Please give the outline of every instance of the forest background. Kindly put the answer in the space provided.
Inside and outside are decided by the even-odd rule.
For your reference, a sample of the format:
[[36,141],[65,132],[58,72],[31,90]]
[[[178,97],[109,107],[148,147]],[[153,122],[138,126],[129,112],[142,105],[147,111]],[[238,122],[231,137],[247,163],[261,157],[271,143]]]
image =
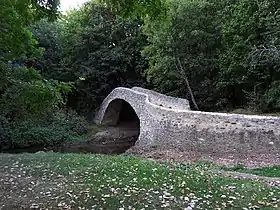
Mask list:
[[0,149],[53,145],[85,135],[96,111],[104,98],[115,88],[120,86],[127,87],[139,86],[155,90],[165,94],[188,99],[193,110],[225,112],[231,112],[237,109],[242,110],[246,113],[274,113],[280,111],[280,1],[274,0],[123,0],[91,1],[85,4],[81,8],[69,11],[65,14],[59,13],[59,0],[1,0],[0,6]]

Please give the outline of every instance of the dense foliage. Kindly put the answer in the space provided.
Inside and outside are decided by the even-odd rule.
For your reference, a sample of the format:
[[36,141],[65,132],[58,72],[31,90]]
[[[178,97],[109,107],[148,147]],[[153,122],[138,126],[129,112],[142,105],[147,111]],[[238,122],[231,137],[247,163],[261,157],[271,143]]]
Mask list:
[[[215,79],[218,69],[217,57],[218,59],[218,49],[220,45],[220,35],[217,26],[219,23],[218,8],[218,4],[213,2],[201,0],[196,1],[174,1],[171,6],[169,15],[166,21],[159,20],[155,21],[147,20],[144,31],[149,38],[150,45],[145,48],[144,53],[149,59],[150,66],[147,72],[149,81],[154,84],[158,91],[185,98],[186,96],[195,106],[194,101],[191,97],[192,92],[199,107],[192,107],[207,110],[211,110],[216,99],[214,87],[215,87]],[[188,82],[192,88],[191,92],[188,88]]]
[[[33,64],[42,54],[44,49],[39,47],[32,33],[28,28],[32,23],[42,17],[46,17],[52,20],[56,15],[56,8],[57,2],[53,1],[29,1],[5,0],[1,2],[1,28],[0,35],[1,39],[0,46],[0,148],[24,147],[38,145],[50,145],[68,138],[72,135],[78,135],[85,132],[85,127],[78,131],[72,129],[71,124],[80,124],[83,120],[79,122],[75,122],[67,117],[69,114],[60,110],[64,107],[65,101],[65,96],[72,88],[70,83],[44,78]],[[65,117],[56,118],[59,112],[64,113]],[[59,126],[64,123],[68,126]],[[58,135],[58,132],[63,133],[63,135]]]
[[[147,0],[140,1],[130,0],[102,0],[89,2],[79,9],[69,11],[65,14],[58,14],[59,1],[2,0],[0,4],[1,8],[0,38],[0,145],[7,145],[17,147],[30,146],[34,144],[50,144],[63,141],[73,135],[81,135],[86,132],[84,119],[73,113],[72,108],[79,114],[92,121],[96,109],[111,90],[119,86],[141,86],[151,88],[170,95],[190,99],[192,108],[207,111],[230,111],[241,108],[254,113],[280,111],[280,42],[279,24],[280,18],[280,2],[275,0],[242,0],[238,1],[226,0]],[[73,126],[79,128],[72,132]]]
[[124,20],[118,17],[107,8],[96,4],[89,4],[78,10],[70,11],[67,15],[62,17],[57,23],[51,23],[44,20],[39,22],[32,26],[32,30],[39,43],[45,50],[44,56],[36,62],[37,68],[41,69],[42,74],[47,78],[68,82],[70,81],[74,84],[75,88],[73,92],[69,94],[68,106],[72,107],[81,114],[91,119],[95,110],[112,89],[119,86],[141,86],[145,85],[144,70],[147,66],[147,62],[141,55],[141,50],[146,42],[146,38],[140,32],[141,21],[134,21]]
[[[63,71],[64,75],[62,79],[67,81],[69,80],[75,82],[76,92],[70,95],[69,105],[74,108],[80,113],[86,115],[92,115],[95,109],[110,92],[113,89],[119,86],[124,86],[128,87],[135,86],[143,86],[145,82],[143,75],[145,67],[147,69],[147,63],[141,55],[141,49],[144,45],[146,41],[144,36],[140,32],[140,21],[135,21],[123,20],[115,16],[115,14],[105,7],[93,4],[89,4],[82,11],[72,12],[72,14],[65,18],[64,21],[66,28],[63,32],[63,38],[66,44],[62,47],[67,50],[64,53],[62,61],[64,67]],[[69,31],[68,24],[72,22],[76,15],[81,19],[81,12],[84,14],[83,20],[81,20],[84,25],[78,26],[77,30]]]
[[[241,108],[256,112],[272,112],[279,111],[279,64],[278,60],[279,46],[279,12],[280,8],[279,1],[258,0],[243,0],[239,1],[223,0],[214,1],[206,0],[185,1],[179,0],[167,1],[156,1],[157,3],[164,2],[166,16],[158,16],[154,18],[149,0],[141,1],[144,8],[140,8],[135,0],[123,0],[119,5],[116,1],[110,0],[110,4],[119,7],[124,7],[124,11],[131,11],[127,14],[132,17],[142,12],[142,16],[145,21],[144,32],[148,37],[150,43],[144,51],[149,61],[148,78],[159,91],[184,97],[187,91],[189,100],[192,92],[201,110],[229,110]],[[187,90],[186,77],[189,81],[192,91]],[[183,68],[178,68],[178,60],[180,60]]]
[[274,0],[270,1],[267,0],[255,1],[244,0],[227,6],[223,12],[223,22],[221,30],[222,34],[222,42],[221,53],[219,57],[220,70],[219,77],[219,86],[220,90],[224,90],[224,96],[235,106],[248,106],[253,109],[266,112],[279,111],[279,99],[280,97],[279,92],[280,88],[279,84],[280,74],[278,54],[279,52],[279,26],[278,28],[279,20],[280,2]]

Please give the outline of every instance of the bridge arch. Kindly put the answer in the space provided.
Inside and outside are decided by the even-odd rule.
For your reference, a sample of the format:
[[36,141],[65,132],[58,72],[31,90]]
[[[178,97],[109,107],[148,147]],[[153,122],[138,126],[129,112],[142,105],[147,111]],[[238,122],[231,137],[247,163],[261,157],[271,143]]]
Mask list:
[[114,142],[112,146],[116,149],[121,153],[125,152],[132,147],[139,143],[139,139],[142,132],[143,116],[143,111],[146,98],[145,94],[138,93],[130,89],[126,88],[116,88],[105,98],[98,111],[95,117],[95,122],[98,124],[104,125],[108,128],[108,132],[114,132],[110,134],[114,138]]
[[140,133],[140,120],[134,108],[126,100],[118,98],[114,98],[116,99],[111,100],[107,107],[106,108],[102,119],[101,124],[105,125],[114,126],[122,126],[138,128]]
[[128,110],[129,113],[137,116],[141,124],[141,121],[143,109],[145,105],[146,96],[138,93],[130,89],[126,88],[116,88],[106,97],[100,107],[98,112],[95,117],[95,122],[98,124],[117,125],[118,117],[120,112],[123,111]]

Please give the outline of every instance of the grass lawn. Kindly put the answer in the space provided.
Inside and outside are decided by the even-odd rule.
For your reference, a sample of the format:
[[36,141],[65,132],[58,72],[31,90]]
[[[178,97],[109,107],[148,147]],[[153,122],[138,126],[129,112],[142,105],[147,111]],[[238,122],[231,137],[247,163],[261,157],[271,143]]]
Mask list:
[[114,156],[92,155],[47,153],[40,153],[36,154],[22,154],[18,155],[0,154],[0,209],[24,209],[28,208],[39,209],[142,209],[247,209],[280,209],[280,189],[271,187],[262,182],[243,180],[237,180],[229,178],[223,178],[213,173],[207,166],[202,164],[185,166],[156,163],[148,160],[126,156]]
[[246,168],[242,165],[238,165],[230,168],[223,168],[223,169],[231,171],[235,171],[237,172],[253,174],[261,176],[272,177],[280,177],[280,166],[267,167],[263,168],[249,169]]

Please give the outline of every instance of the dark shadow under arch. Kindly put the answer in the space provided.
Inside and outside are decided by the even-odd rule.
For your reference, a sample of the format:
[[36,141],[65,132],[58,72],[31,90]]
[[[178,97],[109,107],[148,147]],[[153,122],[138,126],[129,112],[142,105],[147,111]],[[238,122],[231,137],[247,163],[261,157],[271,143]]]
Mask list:
[[116,99],[111,101],[106,110],[103,117],[102,124],[109,127],[111,132],[114,132],[110,136],[114,136],[114,140],[113,144],[108,145],[113,148],[119,153],[123,153],[128,149],[135,145],[140,133],[140,121],[135,111],[129,103],[124,100],[120,99]]
[[120,99],[116,99],[112,101],[111,101],[106,110],[103,117],[102,124],[112,126],[125,126],[125,125],[133,127],[134,126],[140,127],[140,122],[139,118],[134,110],[129,103],[124,100]]

